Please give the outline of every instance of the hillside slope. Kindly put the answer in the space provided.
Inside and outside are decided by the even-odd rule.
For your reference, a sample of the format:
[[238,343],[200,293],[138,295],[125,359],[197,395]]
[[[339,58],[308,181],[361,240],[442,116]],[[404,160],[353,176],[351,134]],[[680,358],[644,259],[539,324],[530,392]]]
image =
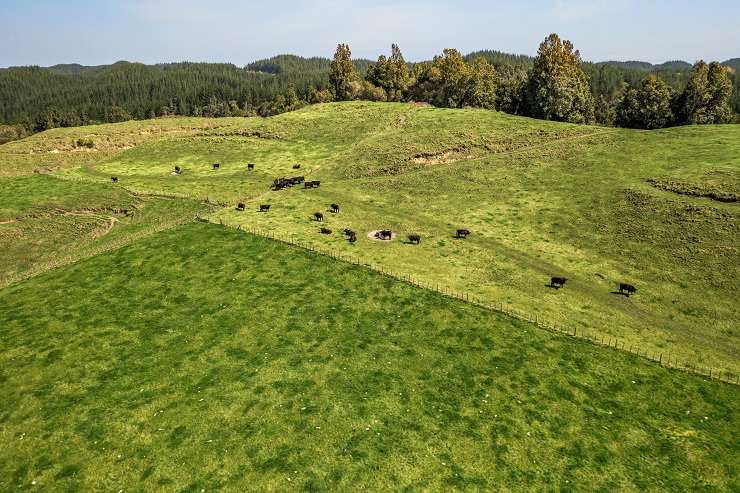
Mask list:
[[0,437],[7,446],[0,448],[0,490],[69,491],[156,491],[478,490],[657,491],[737,491],[739,388],[658,367],[638,358],[562,337],[357,267],[217,225],[194,223],[0,290]]
[[[159,193],[219,201],[228,206],[213,216],[214,221],[292,236],[309,245],[326,248],[436,284],[567,327],[595,338],[617,338],[622,344],[694,366],[721,368],[734,378],[740,368],[736,288],[740,273],[737,239],[740,233],[740,125],[684,127],[651,132],[609,129],[532,120],[481,110],[450,110],[404,104],[354,102],[320,105],[269,119],[231,119],[227,121],[194,119],[156,121],[157,125],[198,129],[148,135],[132,148],[118,150],[58,171],[70,178],[106,183],[117,174],[120,186],[139,193]],[[95,145],[113,146],[118,137],[155,121],[96,127]],[[269,191],[274,178],[299,174],[321,181],[321,188]],[[401,235],[390,244],[365,238],[366,232],[388,227]],[[312,215],[321,210],[332,235],[321,235]],[[637,286],[637,294],[628,298],[615,292],[622,281]],[[556,290],[546,286],[555,274],[570,278],[564,289]],[[346,227],[358,232],[358,242],[350,245],[340,232]],[[54,134],[58,143],[75,140],[75,130]],[[472,230],[467,241],[452,238],[459,227]],[[421,233],[421,245],[406,244],[405,234]],[[330,203],[340,204],[339,215],[327,212]],[[257,213],[259,204],[272,205],[268,214]],[[246,202],[247,212],[235,211],[236,202]],[[47,137],[43,133],[32,140],[40,147]],[[28,145],[26,140],[12,145],[18,151]],[[36,156],[15,171],[28,170]],[[246,162],[256,162],[255,171],[246,171]],[[175,164],[183,169],[182,175],[172,175]],[[291,169],[294,162],[303,163],[299,172]],[[50,157],[64,160],[65,152]]]

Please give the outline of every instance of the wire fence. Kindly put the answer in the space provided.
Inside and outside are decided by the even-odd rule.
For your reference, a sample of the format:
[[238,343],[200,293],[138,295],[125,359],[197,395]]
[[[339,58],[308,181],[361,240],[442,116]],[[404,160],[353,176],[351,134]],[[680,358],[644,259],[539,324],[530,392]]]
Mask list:
[[[474,294],[441,285],[420,280],[411,275],[392,270],[381,264],[368,263],[355,256],[344,254],[336,250],[322,248],[298,238],[281,235],[276,233],[238,225],[236,228],[251,234],[287,244],[340,261],[367,268],[384,275],[420,288],[434,291],[444,296],[466,302],[493,312],[500,313],[519,320],[533,324],[542,329],[588,342],[600,346],[648,360],[658,364],[663,367],[734,385],[740,385],[740,375],[712,367],[679,361],[677,356],[669,353],[646,349],[634,344],[629,344],[618,338],[590,332],[582,328],[568,327],[551,322],[538,315],[532,315],[524,311],[509,306],[502,302],[492,302]],[[201,222],[212,222],[206,218],[197,217]],[[221,219],[220,224],[225,225]]]

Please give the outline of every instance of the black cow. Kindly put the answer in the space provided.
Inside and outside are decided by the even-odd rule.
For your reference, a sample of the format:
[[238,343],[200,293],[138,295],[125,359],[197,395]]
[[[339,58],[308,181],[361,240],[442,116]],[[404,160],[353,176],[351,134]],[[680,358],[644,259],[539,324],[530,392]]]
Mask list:
[[343,231],[346,236],[354,236],[355,234],[356,233],[352,230],[347,228],[346,227]]
[[314,215],[313,215],[316,221],[323,221],[323,217],[324,217],[322,213],[320,212],[315,212]]
[[238,203],[237,208],[238,211],[244,211],[245,209],[245,204],[243,203]]
[[302,164],[297,163],[292,166],[293,169],[300,169],[301,165]]
[[627,283],[620,283],[619,288],[619,292],[621,293],[625,293],[627,297],[628,297],[636,292],[636,288],[632,285]]
[[567,280],[567,278],[563,277],[552,277],[551,279],[550,286],[555,288],[558,289],[561,287],[563,287]]
[[247,165],[247,169],[249,170],[253,170],[255,166],[254,163],[248,163]]
[[467,229],[457,229],[456,233],[456,237],[459,238],[465,239],[469,234],[470,236],[470,231]]
[[112,176],[111,179],[113,183],[117,183],[118,181],[118,177],[116,176]]
[[353,234],[349,235],[348,241],[351,243],[355,243],[357,240],[357,238],[356,233],[355,235],[353,231]]
[[305,181],[304,184],[304,188],[308,189],[309,188],[313,188],[313,182],[311,181]]
[[420,234],[412,233],[413,234],[409,234],[408,237],[409,242],[417,244],[417,245],[420,244],[421,237]]
[[179,166],[175,166],[174,170],[176,174],[180,174],[181,172],[181,168]]
[[319,181],[313,181],[313,187],[317,188],[320,187],[320,183],[322,182]]
[[261,212],[268,212],[271,206],[269,205],[271,204],[261,204],[259,210]]
[[381,230],[376,233],[376,237],[381,240],[391,240],[392,238],[392,231],[390,230]]
[[339,205],[335,203],[332,203],[330,206],[332,212],[334,213],[338,213],[339,211]]
[[332,234],[332,230],[324,227],[323,226],[320,230],[321,234]]
[[292,186],[292,184],[291,180],[283,177],[279,178],[278,178],[273,181],[272,189],[278,191],[276,190],[281,190],[287,187]]
[[220,163],[213,163],[212,167],[213,167],[214,170],[220,168]]

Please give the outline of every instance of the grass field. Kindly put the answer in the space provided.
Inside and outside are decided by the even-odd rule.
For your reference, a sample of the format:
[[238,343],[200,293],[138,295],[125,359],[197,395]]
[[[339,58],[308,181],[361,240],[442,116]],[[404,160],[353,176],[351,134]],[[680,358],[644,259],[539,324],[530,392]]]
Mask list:
[[740,401],[736,387],[661,368],[640,359],[553,334],[347,264],[213,224],[195,223],[153,235],[117,250],[44,274],[0,290],[0,479],[1,491],[246,491],[388,490],[737,491],[740,456],[737,436]]
[[154,197],[138,197],[119,187],[76,181],[63,181],[47,175],[33,175],[0,178],[0,184],[3,192],[0,196],[0,258],[0,288],[16,279],[57,266],[124,243],[146,233],[176,225],[183,220],[213,209],[195,200]]
[[[597,337],[611,337],[688,364],[723,369],[731,376],[740,373],[737,292],[740,267],[737,239],[740,234],[739,203],[712,199],[738,197],[740,190],[740,125],[675,128],[650,132],[571,125],[520,118],[483,110],[450,110],[410,105],[355,102],[314,106],[268,119],[188,119],[101,126],[100,134],[110,135],[110,147],[131,141],[126,129],[139,138],[143,127],[158,125],[169,130],[150,134],[139,145],[82,165],[63,167],[59,172],[69,177],[103,184],[116,174],[128,190],[212,200],[228,206],[211,216],[214,221],[271,231],[411,275],[428,284],[439,284]],[[323,181],[320,189],[268,191],[273,178],[298,174]],[[387,244],[365,239],[366,232],[382,228],[423,235],[420,247],[397,241]],[[339,203],[342,211],[336,216],[326,213],[325,226],[335,231],[331,236],[318,235],[319,225],[309,219],[315,211],[326,211],[330,203]],[[613,293],[621,281],[636,285],[638,293],[629,298]],[[570,278],[565,288],[556,291],[545,286],[554,274]],[[358,243],[350,246],[339,233],[345,226],[360,233]],[[473,231],[466,242],[451,237],[460,226]],[[273,205],[269,214],[256,213],[261,202]],[[245,200],[248,212],[234,211],[235,203]],[[73,141],[79,137],[70,129],[64,138]],[[254,172],[246,172],[246,162],[257,163]],[[183,175],[172,175],[175,164],[184,169]],[[290,168],[295,161],[303,164],[299,173]],[[212,162],[222,163],[219,171],[211,169]]]

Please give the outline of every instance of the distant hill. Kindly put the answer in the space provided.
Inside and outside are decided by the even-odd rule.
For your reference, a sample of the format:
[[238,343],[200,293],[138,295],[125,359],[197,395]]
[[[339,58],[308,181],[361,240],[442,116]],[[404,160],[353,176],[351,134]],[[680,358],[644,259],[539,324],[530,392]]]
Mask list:
[[[245,67],[247,70],[278,75],[282,74],[313,73],[321,73],[328,74],[331,63],[330,59],[323,57],[311,57],[307,58],[288,54],[284,54],[265,59],[260,60],[250,63]],[[357,71],[361,74],[366,73],[369,66],[375,62],[365,59],[356,59],[352,61]]]
[[[163,63],[151,65],[122,61],[107,65],[87,66],[75,63],[59,64],[48,67],[11,67],[0,70],[0,123],[22,124],[27,127],[74,126],[93,122],[118,121],[129,118],[141,119],[170,114],[219,116],[249,113],[262,106],[271,104],[279,96],[288,94],[291,87],[300,99],[307,100],[314,89],[327,88],[331,59],[324,57],[305,57],[283,54],[273,57],[255,61],[242,67],[227,63]],[[607,61],[595,63],[586,62],[582,65],[590,78],[593,94],[612,100],[618,96],[624,83],[635,84],[654,71],[675,90],[682,90],[692,64],[684,61],[672,61],[656,64],[640,61]],[[533,56],[482,49],[465,55],[466,60],[483,57],[502,72],[513,69],[528,70],[534,62]],[[374,61],[366,59],[355,59],[354,64],[361,77]],[[740,111],[740,91],[736,80],[732,103],[736,111]],[[740,57],[723,62],[738,72],[740,68]],[[268,110],[259,114],[274,114]]]
[[732,58],[721,63],[724,65],[732,68],[736,71],[740,71],[740,58]]
[[596,62],[596,65],[609,65],[629,70],[638,70],[647,72],[673,70],[678,71],[690,70],[692,68],[692,64],[684,61],[668,61],[661,64],[654,64],[642,61],[606,61],[604,62]]

